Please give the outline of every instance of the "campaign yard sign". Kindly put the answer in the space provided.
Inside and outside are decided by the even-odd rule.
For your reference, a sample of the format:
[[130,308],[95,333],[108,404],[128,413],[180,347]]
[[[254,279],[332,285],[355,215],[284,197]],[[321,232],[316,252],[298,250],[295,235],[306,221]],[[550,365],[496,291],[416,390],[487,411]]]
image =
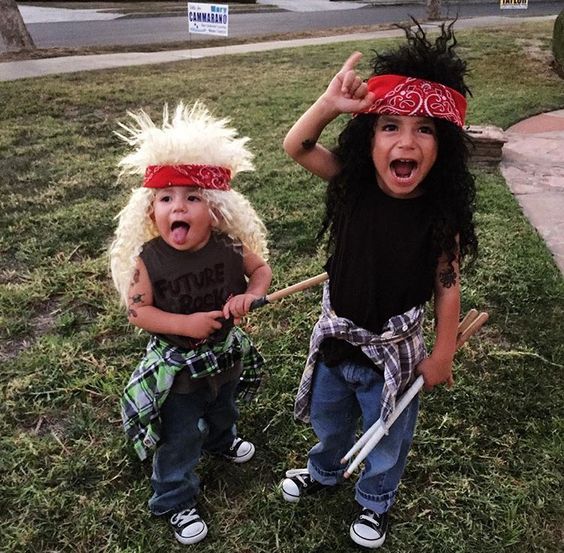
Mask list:
[[528,7],[528,0],[500,0],[500,9],[527,9]]
[[189,33],[195,33],[224,36],[228,36],[229,8],[227,4],[223,4],[219,5],[202,3],[196,3],[188,2],[188,11]]

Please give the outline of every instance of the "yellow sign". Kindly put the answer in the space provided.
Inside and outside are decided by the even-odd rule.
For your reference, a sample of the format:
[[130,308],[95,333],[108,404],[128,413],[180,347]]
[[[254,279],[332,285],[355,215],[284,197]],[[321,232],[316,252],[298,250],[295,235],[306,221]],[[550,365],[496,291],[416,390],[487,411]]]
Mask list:
[[500,9],[527,9],[528,7],[528,0],[500,0]]

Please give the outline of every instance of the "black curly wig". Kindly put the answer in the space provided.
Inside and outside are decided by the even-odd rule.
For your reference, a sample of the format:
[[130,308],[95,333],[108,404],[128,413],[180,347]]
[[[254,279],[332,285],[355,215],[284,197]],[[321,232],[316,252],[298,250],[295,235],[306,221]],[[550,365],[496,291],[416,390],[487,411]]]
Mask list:
[[[433,255],[436,260],[444,253],[451,264],[454,260],[461,261],[464,257],[474,258],[477,251],[477,241],[473,220],[475,193],[474,179],[467,167],[471,145],[468,135],[458,126],[443,119],[435,118],[438,146],[437,160],[421,185],[425,191],[433,211]],[[463,82],[467,64],[455,54],[454,49],[457,43],[452,28],[454,22],[440,27],[440,34],[432,44],[420,25],[414,20],[415,28],[403,27],[407,40],[405,44],[391,51],[376,54],[372,62],[374,75],[395,74],[438,82],[456,90],[465,96],[471,92]],[[360,194],[363,187],[377,180],[371,152],[377,114],[359,114],[351,119],[339,136],[337,146],[333,151],[342,163],[342,171],[329,182],[326,197],[326,209],[320,236],[329,230],[329,248],[334,244],[336,217],[345,203]],[[458,246],[456,242],[457,234],[460,240]]]

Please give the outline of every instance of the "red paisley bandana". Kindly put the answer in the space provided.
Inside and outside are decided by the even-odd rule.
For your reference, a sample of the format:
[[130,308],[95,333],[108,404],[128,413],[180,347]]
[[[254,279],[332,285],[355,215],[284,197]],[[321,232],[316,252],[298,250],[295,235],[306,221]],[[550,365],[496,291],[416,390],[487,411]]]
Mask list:
[[438,83],[421,79],[396,75],[378,75],[370,78],[367,82],[369,91],[375,93],[376,99],[372,105],[362,112],[390,115],[434,117],[444,119],[462,127],[464,122],[467,104],[465,97],[454,89]]
[[143,187],[152,188],[164,188],[170,186],[194,186],[206,189],[226,190],[230,190],[230,184],[231,174],[230,170],[220,166],[187,164],[180,165],[152,165],[147,167],[145,174]]

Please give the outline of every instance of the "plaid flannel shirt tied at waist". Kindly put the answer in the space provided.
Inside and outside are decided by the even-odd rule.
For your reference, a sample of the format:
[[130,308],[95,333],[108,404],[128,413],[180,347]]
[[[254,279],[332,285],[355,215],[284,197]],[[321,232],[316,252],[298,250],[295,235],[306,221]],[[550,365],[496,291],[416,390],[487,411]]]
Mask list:
[[152,336],[147,346],[146,354],[132,374],[121,399],[121,411],[124,430],[133,443],[136,452],[142,461],[146,458],[149,450],[156,446],[160,437],[160,410],[170,391],[176,374],[183,370],[189,371],[194,380],[218,374],[232,367],[237,362],[241,360],[243,367],[237,394],[239,398],[247,401],[253,398],[260,384],[261,378],[261,370],[264,365],[264,360],[244,331],[234,326],[223,342],[201,345],[192,350],[185,350],[175,346],[156,336]]
[[415,368],[427,356],[423,339],[422,326],[424,315],[424,306],[417,306],[400,315],[391,317],[384,326],[384,332],[378,335],[366,329],[357,326],[350,320],[343,317],[338,317],[331,307],[329,295],[329,286],[326,281],[323,291],[322,310],[319,320],[313,328],[308,355],[296,398],[294,408],[294,418],[309,423],[312,380],[320,346],[323,340],[330,337],[344,340],[355,346],[359,346],[366,356],[377,366],[383,368],[384,376],[384,383],[381,400],[381,416],[385,422],[395,407],[396,399],[413,380]]

